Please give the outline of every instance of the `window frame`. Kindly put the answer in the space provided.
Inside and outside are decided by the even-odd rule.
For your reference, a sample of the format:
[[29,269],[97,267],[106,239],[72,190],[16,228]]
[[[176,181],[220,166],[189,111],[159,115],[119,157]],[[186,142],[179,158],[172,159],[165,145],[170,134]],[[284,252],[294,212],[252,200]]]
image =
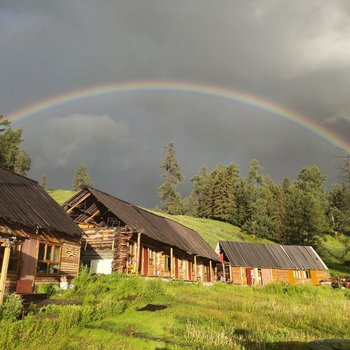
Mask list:
[[[20,254],[21,250],[20,249],[20,245],[15,245],[15,251],[16,253],[14,257],[13,253],[13,249],[11,248],[10,258],[8,270],[8,273],[17,273],[19,272],[20,262]],[[1,276],[1,272],[4,255],[4,251],[2,254],[0,249],[0,274]],[[16,263],[16,269],[11,269],[11,260],[12,262],[15,261]],[[0,248],[4,248],[5,247],[1,247],[1,243],[3,242],[0,242]]]
[[[36,264],[36,273],[37,275],[56,276],[60,274],[61,264],[61,260],[62,244],[49,242],[38,241],[37,255]],[[47,266],[46,272],[40,271],[38,270],[39,264],[46,264]],[[58,267],[57,272],[50,273],[50,265],[57,265]],[[44,255],[43,259],[40,259],[40,246],[44,244]],[[48,247],[52,247],[50,259],[47,259],[47,255]],[[58,249],[58,260],[54,261],[55,250],[56,246]]]

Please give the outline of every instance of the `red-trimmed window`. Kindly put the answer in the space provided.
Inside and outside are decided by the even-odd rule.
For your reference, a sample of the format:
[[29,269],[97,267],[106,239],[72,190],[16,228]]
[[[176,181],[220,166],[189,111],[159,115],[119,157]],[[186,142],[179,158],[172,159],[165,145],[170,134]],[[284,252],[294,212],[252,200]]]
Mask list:
[[38,252],[37,267],[37,274],[58,274],[60,270],[60,254],[61,246],[58,244],[47,243],[39,242]]

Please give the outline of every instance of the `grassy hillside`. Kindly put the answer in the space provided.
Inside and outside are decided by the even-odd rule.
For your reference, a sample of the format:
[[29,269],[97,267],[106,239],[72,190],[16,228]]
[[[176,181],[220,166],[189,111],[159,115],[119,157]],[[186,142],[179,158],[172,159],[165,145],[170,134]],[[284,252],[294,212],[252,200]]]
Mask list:
[[47,190],[48,194],[58,203],[61,205],[69,199],[76,193],[75,191],[67,190],[63,190],[57,189],[59,190]]
[[[196,218],[185,216],[174,216],[161,213],[156,213],[159,215],[165,216],[181,223],[195,230],[214,248],[215,248],[217,240],[227,240],[275,244],[275,243],[266,239],[255,237],[243,231],[238,227],[225,223],[213,220]],[[340,234],[336,237],[329,235],[324,235],[320,240],[320,244],[316,249],[324,261],[330,269],[331,275],[343,275],[350,274],[350,238]]]
[[261,238],[250,235],[243,231],[238,227],[230,224],[214,220],[200,218],[196,218],[188,216],[180,215],[175,216],[157,212],[156,214],[167,217],[182,224],[195,230],[209,243],[212,248],[215,248],[216,244],[219,240],[229,240],[243,242],[268,243],[273,244],[273,242],[266,239]]

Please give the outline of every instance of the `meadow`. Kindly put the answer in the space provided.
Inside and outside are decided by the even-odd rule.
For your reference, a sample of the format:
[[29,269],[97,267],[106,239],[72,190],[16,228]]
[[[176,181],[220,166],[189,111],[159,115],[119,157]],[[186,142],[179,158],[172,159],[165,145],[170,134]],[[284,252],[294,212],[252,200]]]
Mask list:
[[[90,276],[85,269],[74,280],[75,289],[64,292],[51,288],[47,289],[55,300],[80,300],[82,305],[47,306],[42,309],[32,307],[29,314],[19,320],[15,319],[15,298],[10,297],[0,313],[4,319],[0,323],[0,349],[37,350],[73,350],[77,349],[94,350],[134,349],[245,349],[249,350],[266,349],[307,349],[307,343],[313,340],[323,338],[347,338],[350,334],[349,312],[350,308],[350,291],[326,287],[302,286],[285,286],[281,284],[273,284],[262,287],[249,287],[229,285],[220,283],[210,286],[171,281],[167,282],[157,279],[147,279],[135,276],[123,276],[115,274],[107,276]],[[150,303],[167,307],[163,310],[155,311],[138,311]]]

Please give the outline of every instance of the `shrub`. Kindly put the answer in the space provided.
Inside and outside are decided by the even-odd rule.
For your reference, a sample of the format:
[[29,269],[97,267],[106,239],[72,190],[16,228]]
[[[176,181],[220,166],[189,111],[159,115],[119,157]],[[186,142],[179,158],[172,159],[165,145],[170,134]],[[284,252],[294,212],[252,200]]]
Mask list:
[[5,298],[4,302],[0,307],[0,320],[13,321],[14,321],[19,318],[21,314],[23,306],[21,297],[13,293],[9,295]]
[[37,293],[47,294],[48,298],[49,297],[56,294],[60,292],[60,289],[58,285],[53,283],[43,283],[41,284],[40,284],[37,291],[39,292]]

